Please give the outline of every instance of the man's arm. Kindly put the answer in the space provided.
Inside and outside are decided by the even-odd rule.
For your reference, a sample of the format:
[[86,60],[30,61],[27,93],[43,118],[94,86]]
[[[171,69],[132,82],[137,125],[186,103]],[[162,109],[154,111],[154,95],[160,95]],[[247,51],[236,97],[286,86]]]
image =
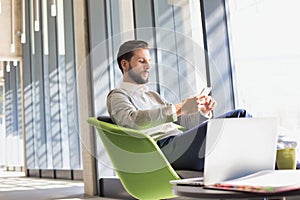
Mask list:
[[176,110],[174,105],[170,104],[162,105],[162,107],[158,108],[139,110],[134,103],[130,96],[119,90],[114,90],[109,93],[107,100],[107,108],[110,115],[114,122],[122,126],[137,129],[145,129],[157,126],[161,124],[169,122],[173,122],[177,120]]

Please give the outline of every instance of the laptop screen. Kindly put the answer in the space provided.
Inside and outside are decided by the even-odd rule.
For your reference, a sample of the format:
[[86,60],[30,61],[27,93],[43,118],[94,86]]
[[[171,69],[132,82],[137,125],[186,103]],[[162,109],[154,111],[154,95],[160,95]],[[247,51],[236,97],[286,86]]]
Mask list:
[[278,133],[278,122],[276,118],[226,118],[224,119],[211,119],[208,123],[205,151],[204,176],[204,185],[210,185],[222,181],[238,178],[262,170],[271,170],[275,168],[276,152],[276,148]]

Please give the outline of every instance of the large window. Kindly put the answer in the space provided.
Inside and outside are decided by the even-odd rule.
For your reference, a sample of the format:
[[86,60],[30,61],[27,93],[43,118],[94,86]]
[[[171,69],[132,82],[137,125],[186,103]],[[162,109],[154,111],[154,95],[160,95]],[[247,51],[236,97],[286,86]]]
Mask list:
[[[3,96],[4,92],[3,81],[0,81],[0,168],[4,166],[5,164],[5,139],[4,128],[3,121],[4,123],[3,114]],[[1,71],[2,69],[2,68],[0,69]],[[3,73],[2,71],[1,73]]]
[[[94,115],[107,115],[105,100],[109,90],[117,87],[122,79],[122,75],[117,65],[116,58],[117,52],[120,45],[127,40],[136,39],[144,40],[149,43],[152,61],[151,66],[151,74],[149,82],[149,86],[160,93],[166,100],[176,103],[180,101],[187,96],[197,94],[206,83],[206,74],[205,55],[203,49],[203,41],[201,17],[201,9],[199,0],[128,0],[104,1],[94,1],[88,1],[89,14],[90,42],[91,51],[89,57],[90,64],[92,69],[94,100]],[[99,137],[96,136],[97,144],[97,149],[96,156],[98,163],[98,169],[100,176],[105,175],[111,175],[113,171],[104,150]]]
[[[25,8],[26,24],[26,43],[23,44],[23,68],[24,110],[24,114],[26,141],[26,164],[30,174],[35,172],[35,169],[81,169],[81,160],[79,135],[78,128],[76,71],[74,45],[73,20],[73,1],[68,0],[52,1],[43,0],[38,5],[37,1],[26,1]],[[5,92],[9,94],[17,88],[15,82],[11,80],[11,86],[5,85]],[[6,79],[13,76],[20,77],[20,69],[16,67],[19,71],[13,70],[6,74]],[[11,116],[23,114],[14,110],[10,111],[6,111],[6,115]],[[6,127],[6,133],[11,132]],[[21,87],[18,80],[18,89]],[[20,132],[23,127],[19,127]]]
[[238,107],[243,107],[249,110],[256,116],[275,116],[279,118],[280,124],[280,134],[284,135],[288,134],[296,138],[300,138],[300,81],[299,77],[300,55],[300,27],[298,21],[300,17],[299,9],[300,5],[300,1],[296,0],[288,0],[284,1],[278,0],[249,0],[245,1],[233,0],[229,0],[230,14],[230,21],[232,37],[232,47],[235,69],[236,91],[236,103]]

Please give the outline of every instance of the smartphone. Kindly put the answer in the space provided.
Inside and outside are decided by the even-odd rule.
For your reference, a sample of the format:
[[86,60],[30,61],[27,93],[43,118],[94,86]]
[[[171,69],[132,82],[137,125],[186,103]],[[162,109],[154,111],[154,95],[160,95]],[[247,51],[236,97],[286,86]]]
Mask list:
[[212,89],[212,87],[204,87],[200,93],[199,97],[200,96],[208,96]]

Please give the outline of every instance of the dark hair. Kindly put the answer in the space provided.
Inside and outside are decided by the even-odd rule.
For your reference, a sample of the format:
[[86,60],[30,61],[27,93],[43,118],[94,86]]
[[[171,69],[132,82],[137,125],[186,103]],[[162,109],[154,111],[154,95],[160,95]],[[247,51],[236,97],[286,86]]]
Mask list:
[[147,49],[148,47],[148,43],[144,41],[140,40],[131,40],[124,43],[120,46],[119,51],[117,55],[117,60],[119,67],[123,74],[123,68],[122,70],[121,62],[123,59],[129,61],[131,61],[130,60],[134,54],[133,52],[138,49]]

